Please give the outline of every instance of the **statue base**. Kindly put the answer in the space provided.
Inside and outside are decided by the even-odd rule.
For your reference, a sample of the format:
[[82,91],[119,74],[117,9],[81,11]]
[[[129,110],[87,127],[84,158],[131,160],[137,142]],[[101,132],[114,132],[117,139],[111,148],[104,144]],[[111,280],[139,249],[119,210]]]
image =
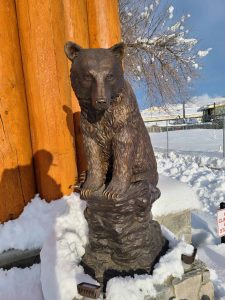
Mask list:
[[137,274],[151,273],[155,264],[166,251],[168,247],[167,242],[162,235],[160,226],[157,221],[152,220],[151,213],[151,207],[153,202],[159,197],[160,193],[158,189],[152,186],[146,181],[141,181],[131,184],[125,195],[115,200],[110,200],[102,194],[103,190],[93,193],[90,200],[87,199],[87,207],[85,211],[85,217],[88,223],[89,229],[89,243],[86,248],[81,262],[86,272],[103,285],[103,291],[106,286],[108,280],[117,276],[125,276]]

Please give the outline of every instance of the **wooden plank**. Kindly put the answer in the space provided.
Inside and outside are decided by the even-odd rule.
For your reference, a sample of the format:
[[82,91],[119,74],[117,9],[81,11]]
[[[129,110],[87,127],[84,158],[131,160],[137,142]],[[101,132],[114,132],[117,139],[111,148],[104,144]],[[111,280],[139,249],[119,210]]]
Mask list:
[[[66,41],[73,41],[81,46],[85,48],[89,48],[88,16],[87,18],[87,5],[86,0],[63,0],[65,21]],[[87,169],[87,165],[85,156],[84,152],[82,136],[80,126],[80,107],[77,99],[71,87],[72,106],[74,126],[75,140],[76,150],[76,154],[78,173],[80,174]],[[71,63],[68,59],[68,76],[70,69]]]
[[99,48],[97,47],[107,48],[121,41],[121,36],[120,23],[118,9],[118,0],[87,0],[88,22],[90,47],[93,48]]
[[0,127],[0,222],[16,218],[22,211],[27,202],[33,197],[36,191],[35,189],[33,165],[29,125],[27,109],[25,89],[18,32],[15,5],[13,0],[0,0],[0,26],[1,30],[0,39]]
[[41,1],[31,0],[16,0],[16,5],[19,28],[20,40],[25,78],[29,114],[31,126],[32,147],[34,156],[37,187],[41,197],[49,201],[71,193],[70,185],[73,184],[77,177],[77,171],[75,159],[73,140],[70,132],[73,132],[73,120],[72,111],[65,112],[64,107],[72,108],[71,101],[70,84],[68,78],[68,69],[67,60],[63,50],[65,39],[64,12],[63,4],[61,0],[56,1],[52,0]]

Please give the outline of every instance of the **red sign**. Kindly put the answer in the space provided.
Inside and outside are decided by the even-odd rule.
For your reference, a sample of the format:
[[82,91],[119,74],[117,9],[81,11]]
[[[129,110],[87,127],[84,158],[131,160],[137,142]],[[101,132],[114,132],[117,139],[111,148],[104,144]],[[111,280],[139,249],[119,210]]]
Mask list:
[[220,237],[225,236],[225,209],[220,209],[219,211],[218,209],[217,216],[217,220],[218,234]]

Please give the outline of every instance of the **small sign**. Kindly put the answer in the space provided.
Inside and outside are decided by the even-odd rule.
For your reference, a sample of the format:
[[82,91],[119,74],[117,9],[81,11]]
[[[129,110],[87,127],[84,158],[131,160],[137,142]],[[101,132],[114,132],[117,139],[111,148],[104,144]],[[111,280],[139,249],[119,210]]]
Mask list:
[[218,209],[217,216],[217,221],[218,231],[218,235],[221,237],[225,236],[225,209],[220,209],[219,211]]
[[101,287],[97,285],[92,284],[84,282],[81,283],[77,285],[78,293],[83,296],[85,296],[89,298],[95,299],[99,298],[100,294]]

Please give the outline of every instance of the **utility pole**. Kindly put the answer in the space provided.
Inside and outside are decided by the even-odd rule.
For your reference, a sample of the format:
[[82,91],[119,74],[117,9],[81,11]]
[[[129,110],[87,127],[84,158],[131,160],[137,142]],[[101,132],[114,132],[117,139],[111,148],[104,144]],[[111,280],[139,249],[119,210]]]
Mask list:
[[185,101],[183,101],[183,117],[184,121],[186,117],[185,114]]

